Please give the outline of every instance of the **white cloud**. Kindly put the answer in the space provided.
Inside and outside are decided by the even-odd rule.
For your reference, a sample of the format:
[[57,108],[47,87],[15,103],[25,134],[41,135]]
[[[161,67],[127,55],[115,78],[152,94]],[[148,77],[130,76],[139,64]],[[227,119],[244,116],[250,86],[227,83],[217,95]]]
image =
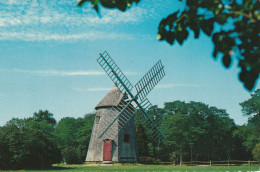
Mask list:
[[[93,16],[88,18],[91,19],[87,21],[91,21],[92,24],[109,24],[128,23],[134,23],[139,22],[144,19],[144,17],[147,13],[147,11],[146,10],[139,7],[135,7],[130,10],[125,12],[121,12],[117,10],[113,10],[113,11],[110,10],[105,12],[101,18],[93,17]],[[92,20],[93,19],[95,20]]]
[[73,88],[71,89],[79,92],[83,92],[81,91],[85,92],[83,91],[95,92],[104,91],[108,91],[112,89],[113,88]]
[[105,75],[105,73],[104,72],[94,71],[66,71],[50,70],[23,70],[15,69],[14,72],[20,73],[24,73],[28,74],[44,76],[90,76],[101,75]]
[[100,91],[108,91],[112,89],[113,88],[90,88],[86,90],[93,92]]
[[0,0],[0,3],[9,5],[13,5],[19,2],[16,0]]
[[42,0],[43,1],[29,0],[22,1],[16,0],[0,0],[3,5],[0,8],[1,12],[0,21],[0,40],[12,40],[35,41],[75,41],[84,40],[91,41],[104,39],[115,40],[149,39],[152,37],[148,35],[140,35],[128,33],[124,33],[114,29],[118,26],[120,27],[128,24],[142,22],[147,18],[151,18],[147,10],[138,6],[132,8],[124,13],[118,10],[114,10],[102,8],[101,11],[101,18],[90,6],[80,7],[76,7],[76,3],[68,0],[56,0],[52,1]]
[[202,87],[206,85],[198,84],[161,84],[155,87],[156,88],[160,89],[167,88],[182,87]]
[[52,41],[50,40],[59,41],[66,41],[85,40],[91,41],[98,40],[102,40],[106,39],[111,40],[132,40],[134,36],[135,35],[120,33],[107,32],[93,31],[89,31],[85,33],[73,34],[51,34],[46,32],[44,33],[40,32],[0,32],[0,40],[14,40],[33,41]]
[[[161,89],[166,89],[176,87],[202,87],[206,85],[194,84],[165,84],[163,85],[159,85],[154,88]],[[73,90],[78,91],[88,91],[93,92],[104,91],[108,91],[112,89],[110,88],[73,88]]]
[[[147,13],[147,10],[137,7],[131,9],[125,12],[121,12],[118,10],[113,10],[101,9],[102,16],[100,18],[94,10],[89,10],[90,7],[86,8],[82,7],[76,7],[76,4],[69,2],[59,3],[55,2],[49,3],[42,1],[40,4],[35,1],[22,3],[20,3],[14,0],[10,0],[8,1],[4,0],[4,4],[6,4],[5,8],[2,8],[4,12],[0,19],[1,26],[19,26],[32,25],[45,24],[73,26],[80,26],[84,25],[93,26],[110,25],[126,23],[133,23],[142,21],[145,17]],[[0,4],[3,1],[0,0]]]
[[[0,69],[1,72],[11,72],[27,74],[35,75],[40,76],[93,76],[106,75],[106,73],[102,71],[63,71],[50,69],[48,70],[32,70],[14,69],[15,70]],[[136,75],[139,73],[133,72],[125,72],[125,74],[130,75]]]
[[141,73],[135,72],[123,72],[124,74],[129,75],[139,75]]

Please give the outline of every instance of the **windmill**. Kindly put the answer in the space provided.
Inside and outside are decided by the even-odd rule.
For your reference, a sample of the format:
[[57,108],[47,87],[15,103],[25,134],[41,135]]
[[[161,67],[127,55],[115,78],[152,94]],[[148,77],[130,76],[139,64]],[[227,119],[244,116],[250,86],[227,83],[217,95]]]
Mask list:
[[[96,107],[96,116],[93,128],[89,146],[86,161],[127,161],[125,162],[137,161],[137,150],[135,128],[134,121],[134,114],[137,109],[139,113],[135,117],[138,118],[141,123],[145,128],[148,136],[153,138],[155,142],[159,142],[166,138],[163,131],[160,128],[161,118],[158,113],[146,113],[153,106],[146,97],[148,94],[165,75],[164,68],[160,60],[139,80],[135,86],[133,86],[113,60],[106,51],[101,53],[97,61],[114,83],[115,87],[110,91]],[[132,90],[135,88],[135,91]]]

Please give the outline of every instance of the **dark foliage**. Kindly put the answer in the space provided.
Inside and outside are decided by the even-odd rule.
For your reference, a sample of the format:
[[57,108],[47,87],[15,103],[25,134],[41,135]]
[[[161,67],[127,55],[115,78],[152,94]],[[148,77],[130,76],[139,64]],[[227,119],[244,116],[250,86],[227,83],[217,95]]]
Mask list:
[[145,132],[145,128],[139,123],[137,123],[136,131],[137,133],[137,139],[138,153],[138,157],[147,157],[149,156],[148,143],[148,138]]
[[249,119],[247,125],[241,126],[236,134],[239,138],[240,137],[243,142],[243,144],[246,148],[247,150],[251,152],[254,148],[256,145],[260,143],[260,89],[257,89],[252,95],[251,93],[251,98],[241,103],[240,104],[242,108],[242,111],[245,116],[249,116]]
[[[31,118],[27,119],[13,119],[9,121],[6,125],[0,128],[0,147],[1,145],[0,154],[0,169],[36,169],[49,168],[54,163],[60,162],[61,158],[61,154],[57,146],[55,137],[54,132],[55,128],[53,126],[54,123],[50,124],[47,120],[43,119],[39,120],[35,120]],[[56,122],[50,113],[51,120]]]
[[90,114],[89,114],[82,118],[78,118],[76,119],[71,117],[67,117],[60,120],[56,128],[57,142],[58,146],[62,153],[62,160],[68,164],[80,164],[84,162],[86,157],[87,152],[90,138],[93,124],[94,120],[94,115]]
[[239,128],[228,115],[225,110],[215,108],[199,102],[193,102],[187,103],[179,101],[165,103],[165,107],[159,112],[166,114],[163,122],[160,128],[167,128],[168,132],[167,140],[162,142],[157,149],[157,156],[163,161],[174,161],[177,163],[184,161],[207,161],[235,159],[247,160],[252,156],[243,144],[242,139],[238,136],[234,134]]

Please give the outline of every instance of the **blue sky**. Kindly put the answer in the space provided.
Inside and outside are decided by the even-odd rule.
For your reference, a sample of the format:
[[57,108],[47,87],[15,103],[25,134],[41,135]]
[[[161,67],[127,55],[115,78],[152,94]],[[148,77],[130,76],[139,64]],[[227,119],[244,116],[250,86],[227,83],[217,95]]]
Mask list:
[[248,120],[242,114],[239,104],[250,97],[250,93],[244,89],[238,78],[237,62],[235,61],[230,69],[224,69],[219,59],[215,60],[212,57],[213,45],[210,39],[201,33],[200,39],[194,40],[192,33],[182,47],[177,44],[171,46],[164,42],[160,42],[156,39],[158,25],[161,19],[177,9],[183,9],[183,4],[176,1],[167,1],[145,0],[124,13],[114,10],[101,9],[102,18],[99,18],[95,11],[87,4],[81,8],[76,6],[77,1],[67,0],[29,0],[25,1],[15,0],[0,0],[0,123],[0,127],[12,118],[23,118],[31,116],[35,112],[41,109],[50,111],[58,121],[65,116],[80,117],[87,113],[93,112],[95,107],[113,86],[112,82],[96,61],[100,52],[107,51],[132,83],[135,84],[160,58],[165,66],[166,76],[148,96],[149,100],[160,107],[166,102],[178,100],[185,101],[197,101],[221,108],[226,109],[237,124],[243,124]]

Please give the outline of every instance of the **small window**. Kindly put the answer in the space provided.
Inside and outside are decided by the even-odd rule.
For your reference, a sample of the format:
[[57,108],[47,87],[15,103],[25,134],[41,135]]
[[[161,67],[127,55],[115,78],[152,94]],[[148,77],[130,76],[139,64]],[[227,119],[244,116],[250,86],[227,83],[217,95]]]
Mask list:
[[125,142],[129,142],[130,139],[130,135],[128,134],[124,134],[123,137],[123,141]]
[[100,116],[96,116],[95,121],[96,124],[99,124],[100,118]]

